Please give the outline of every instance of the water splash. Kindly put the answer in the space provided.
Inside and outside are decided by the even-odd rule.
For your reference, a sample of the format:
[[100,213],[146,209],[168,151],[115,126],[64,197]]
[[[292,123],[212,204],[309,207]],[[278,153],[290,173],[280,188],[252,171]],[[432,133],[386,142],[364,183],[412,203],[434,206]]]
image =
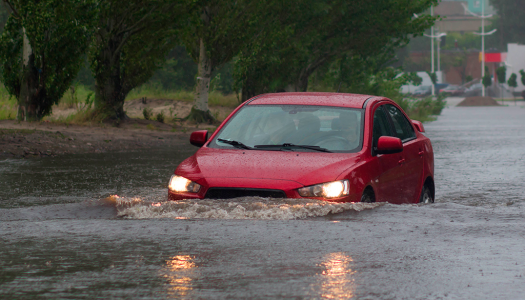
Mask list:
[[285,220],[324,216],[350,210],[359,211],[375,208],[385,203],[336,203],[307,199],[279,199],[255,197],[246,197],[226,200],[214,199],[171,201],[150,201],[153,199],[131,198],[113,198],[118,211],[118,216],[133,219],[169,218],[182,219],[242,219]]

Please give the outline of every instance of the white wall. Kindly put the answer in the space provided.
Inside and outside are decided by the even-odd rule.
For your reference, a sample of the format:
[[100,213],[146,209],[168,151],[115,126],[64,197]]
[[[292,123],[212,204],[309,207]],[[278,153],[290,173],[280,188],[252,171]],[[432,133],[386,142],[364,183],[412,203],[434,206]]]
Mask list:
[[518,85],[515,91],[524,91],[525,87],[521,82],[521,76],[519,72],[521,69],[525,70],[525,45],[513,44],[508,44],[508,50],[506,60],[506,68],[507,66],[506,78],[507,82],[513,72],[517,75],[517,81]]

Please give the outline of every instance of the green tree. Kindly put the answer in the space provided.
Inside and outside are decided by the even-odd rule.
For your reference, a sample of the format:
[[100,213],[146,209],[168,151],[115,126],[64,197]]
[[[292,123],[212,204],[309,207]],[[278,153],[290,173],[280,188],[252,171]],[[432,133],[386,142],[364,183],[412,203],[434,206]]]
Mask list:
[[517,75],[514,73],[512,73],[508,81],[507,80],[507,85],[508,83],[509,87],[516,88],[517,86]]
[[501,84],[504,84],[506,80],[506,68],[505,66],[501,66],[496,69],[496,73],[498,78],[498,82]]
[[499,45],[502,51],[506,48],[507,43],[518,43],[525,44],[525,10],[523,9],[525,6],[525,0],[491,0],[491,5],[497,10],[497,14],[494,18],[491,27],[499,30],[493,35],[487,37],[486,41],[489,43],[493,42]]
[[[244,100],[262,92],[275,90],[304,91],[308,89],[309,77],[318,69],[345,56],[349,62],[363,60],[363,65],[370,57],[381,57],[380,61],[393,60],[396,49],[408,43],[410,35],[420,35],[434,22],[434,18],[427,15],[417,18],[413,17],[414,13],[421,13],[437,2],[432,0],[420,0],[414,1],[404,0],[358,1],[328,0],[319,1],[307,0],[290,0],[284,14],[272,29],[279,31],[273,35],[268,34],[272,39],[262,40],[258,43],[253,43],[241,55],[237,68],[237,77],[241,83]],[[262,75],[271,78],[262,87],[258,78]]]
[[512,73],[507,82],[508,86],[512,88],[513,94],[514,96],[514,90],[517,86],[517,75],[514,73]]
[[523,85],[525,86],[525,72],[522,68],[519,72],[521,76],[521,78],[520,78]]
[[57,103],[74,79],[83,62],[84,55],[89,41],[96,16],[96,2],[89,0],[4,0],[12,12],[5,26],[0,42],[1,77],[3,82],[10,94],[16,97],[18,102],[18,119],[27,121],[40,119],[51,112],[52,105]]
[[492,83],[492,80],[491,75],[487,66],[485,66],[485,74],[483,78],[482,79],[482,83],[484,87],[484,88],[488,88]]
[[2,33],[5,25],[11,13],[11,9],[9,7],[6,3],[2,1],[0,4],[0,34]]
[[96,35],[90,50],[91,67],[95,81],[95,109],[111,118],[118,119],[126,118],[123,106],[126,95],[134,88],[146,82],[165,61],[166,55],[179,42],[177,35],[178,25],[185,21],[184,17],[189,9],[189,1],[153,0],[132,0],[124,2],[116,0],[99,0],[100,11]]
[[198,122],[217,122],[209,111],[208,102],[208,97],[212,73],[218,67],[230,61],[245,47],[259,35],[264,33],[264,24],[270,21],[264,18],[272,13],[272,0],[240,0],[236,1],[222,0],[196,0],[197,8],[192,15],[192,22],[184,31],[183,39],[188,51],[198,65],[196,80],[194,104],[190,113],[186,119]]

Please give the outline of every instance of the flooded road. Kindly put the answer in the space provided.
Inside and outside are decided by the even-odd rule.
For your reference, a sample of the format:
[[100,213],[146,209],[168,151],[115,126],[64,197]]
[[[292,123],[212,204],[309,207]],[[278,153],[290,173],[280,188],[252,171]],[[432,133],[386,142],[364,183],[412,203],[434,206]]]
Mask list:
[[318,201],[251,199],[171,203],[165,203],[167,181],[178,163],[194,152],[196,148],[164,149],[123,154],[74,155],[58,158],[0,161],[0,299],[96,298],[157,299],[221,299],[272,298],[317,299],[522,299],[525,288],[525,198],[525,109],[512,107],[454,108],[444,110],[439,120],[425,125],[427,135],[432,139],[436,158],[436,203],[431,205],[349,204],[330,204]]

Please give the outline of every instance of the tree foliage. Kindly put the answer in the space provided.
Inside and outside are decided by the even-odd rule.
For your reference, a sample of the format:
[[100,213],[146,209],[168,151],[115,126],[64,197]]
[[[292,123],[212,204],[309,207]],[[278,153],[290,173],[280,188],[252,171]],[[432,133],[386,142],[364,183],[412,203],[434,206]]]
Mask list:
[[523,69],[519,71],[519,72],[521,76],[521,78],[520,78],[523,85],[525,85],[525,72]]
[[236,1],[222,0],[196,0],[195,9],[191,17],[191,24],[185,28],[183,36],[184,43],[189,53],[198,64],[198,70],[196,78],[195,96],[194,105],[190,114],[185,118],[199,122],[216,122],[208,109],[208,96],[212,73],[220,66],[232,60],[241,50],[249,45],[263,33],[265,28],[264,23],[271,22],[263,17],[273,12],[272,6],[273,0],[240,0]]
[[525,18],[525,0],[491,0],[491,5],[497,10],[497,14],[494,19],[492,25],[493,28],[497,28],[499,30],[492,36],[487,36],[487,42],[493,42],[499,44],[503,51],[507,43],[518,43],[525,44],[525,22],[523,21]]
[[512,73],[507,82],[507,84],[510,86],[508,87],[516,88],[517,86],[517,75],[514,73]]
[[[421,13],[437,2],[432,0],[419,0],[415,1],[405,0],[355,1],[333,0],[289,0],[280,12],[279,17],[272,28],[278,32],[266,35],[270,38],[253,44],[243,52],[239,61],[237,76],[243,89],[243,99],[265,91],[279,90],[306,91],[308,87],[308,79],[318,68],[344,56],[351,60],[354,58],[365,59],[376,56],[394,58],[394,50],[408,43],[410,35],[419,35],[434,22],[434,18],[427,15],[414,19],[414,13]],[[251,77],[259,78],[261,73],[268,77],[268,82],[261,82]]]
[[126,95],[134,88],[146,82],[152,75],[154,71],[162,66],[169,51],[175,47],[178,42],[177,35],[178,25],[185,20],[183,16],[187,13],[188,5],[187,1],[155,0],[132,0],[124,2],[117,0],[100,0],[100,12],[98,22],[98,28],[94,42],[90,50],[90,58],[92,71],[96,81],[95,86],[96,93],[95,102],[96,108],[111,117],[119,119],[126,118],[123,106]]
[[482,79],[482,83],[486,89],[488,87],[492,84],[492,80],[491,75],[487,66],[485,66],[485,74]]
[[69,86],[76,75],[82,64],[84,55],[90,38],[96,15],[96,4],[94,0],[3,0],[13,11],[7,22],[0,40],[0,53],[2,81],[11,95],[16,97],[19,105],[18,118],[25,120],[38,120],[51,112],[52,105],[57,103]]
[[497,75],[498,81],[500,84],[504,84],[506,80],[506,68],[505,66],[501,66],[496,69],[496,73]]

